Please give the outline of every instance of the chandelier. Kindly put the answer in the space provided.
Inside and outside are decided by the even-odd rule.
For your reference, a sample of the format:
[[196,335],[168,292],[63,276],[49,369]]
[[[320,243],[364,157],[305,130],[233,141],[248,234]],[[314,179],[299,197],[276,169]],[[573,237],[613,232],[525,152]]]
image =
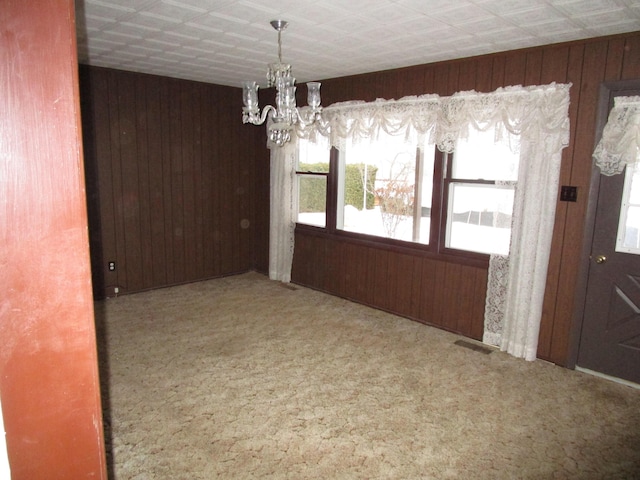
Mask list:
[[288,22],[281,20],[270,21],[271,26],[278,32],[278,62],[269,64],[267,75],[267,86],[276,88],[276,107],[268,105],[261,112],[258,103],[258,84],[254,81],[243,82],[243,123],[250,123],[256,125],[262,125],[268,117],[270,121],[267,126],[269,141],[280,147],[291,140],[291,132],[296,123],[307,126],[317,121],[321,121],[321,113],[320,82],[307,82],[308,95],[307,100],[309,108],[302,111],[296,107],[295,87],[295,79],[292,75],[291,65],[282,62],[281,43],[281,33],[287,27]]

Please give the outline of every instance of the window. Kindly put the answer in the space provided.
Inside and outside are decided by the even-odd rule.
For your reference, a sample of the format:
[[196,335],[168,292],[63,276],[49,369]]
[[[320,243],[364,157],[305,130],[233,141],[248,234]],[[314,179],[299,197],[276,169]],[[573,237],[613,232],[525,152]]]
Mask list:
[[425,244],[429,244],[430,226],[431,192],[433,180],[433,155],[427,155],[427,162],[423,162],[423,155],[416,142],[406,143],[402,137],[392,136],[381,132],[377,142],[348,143],[339,156],[337,181],[338,185],[336,229]]
[[493,253],[507,255],[509,251],[511,223],[515,184],[518,173],[519,155],[513,153],[508,146],[494,144],[495,131],[492,129],[486,132],[470,131],[467,139],[459,140],[446,168],[444,193],[447,205],[445,245],[448,248],[486,253]]
[[[418,145],[417,140],[408,142],[401,136],[394,136],[381,132],[375,142],[348,142],[329,167],[327,147],[313,149],[307,141],[300,141],[300,163],[298,174],[300,189],[299,223],[324,227],[333,230],[420,244],[432,251],[449,252],[460,251],[486,254],[491,253],[508,254],[514,193],[518,172],[519,155],[513,153],[509,147],[494,144],[496,132],[492,129],[484,132],[471,131],[466,139],[457,141],[454,154],[441,153],[433,144]],[[336,186],[330,195],[335,195],[335,212],[326,211],[327,197],[323,195],[322,202],[313,199],[314,208],[307,207],[310,197],[317,198],[320,191],[326,192],[327,182]],[[323,183],[313,188],[308,185],[313,182]]]
[[621,204],[618,230],[615,250],[619,252],[636,254],[640,254],[640,168],[635,164],[627,164],[626,169]]

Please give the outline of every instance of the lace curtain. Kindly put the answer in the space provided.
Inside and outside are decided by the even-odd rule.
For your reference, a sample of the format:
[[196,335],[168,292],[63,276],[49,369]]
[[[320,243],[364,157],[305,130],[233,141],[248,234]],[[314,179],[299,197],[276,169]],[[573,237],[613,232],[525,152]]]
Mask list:
[[539,105],[531,110],[523,112],[523,122],[528,124],[522,128],[520,163],[513,210],[510,251],[509,255],[506,292],[503,305],[504,315],[499,345],[501,349],[517,357],[531,361],[536,359],[537,348],[556,207],[561,159],[561,151],[569,142],[569,119],[568,114],[569,96],[568,87],[541,98]]
[[[471,128],[483,131],[494,128],[497,142],[506,142],[510,147],[513,136],[518,136],[520,141],[512,144],[520,146],[520,165],[514,207],[510,255],[504,263],[492,259],[489,274],[488,302],[497,306],[486,309],[495,313],[485,316],[486,334],[485,340],[516,356],[531,360],[535,359],[557,195],[561,150],[569,142],[569,83],[530,87],[513,86],[498,89],[494,93],[460,92],[450,97],[431,95],[406,97],[399,100],[377,100],[373,102],[344,102],[325,107],[323,111],[324,124],[296,128],[297,137],[313,139],[317,135],[328,137],[332,146],[339,149],[349,139],[353,141],[375,141],[382,130],[391,135],[402,135],[407,140],[417,137],[435,143],[441,151],[452,152],[458,139],[467,137]],[[283,193],[274,194],[277,179],[272,178],[272,202]],[[292,246],[278,245],[288,254],[294,250]],[[274,147],[271,159],[276,162],[279,154]],[[278,238],[293,240],[293,233],[288,233]],[[293,181],[288,169],[281,174]],[[293,213],[285,218],[293,224]],[[288,225],[282,224],[280,228],[290,231]],[[273,165],[272,174],[281,165]],[[287,205],[293,205],[292,201],[284,199]]]
[[593,154],[596,165],[601,168],[601,173],[608,176],[618,174],[624,171],[626,165],[637,163],[640,159],[640,96],[630,96],[626,97],[615,97],[614,106],[610,112],[607,123],[603,130],[602,137]]
[[294,139],[282,147],[270,146],[270,225],[269,248],[269,277],[274,280],[289,283],[291,279],[291,271],[294,247],[294,237],[297,207],[296,180],[295,176],[297,152],[297,143]]
[[509,255],[491,255],[488,273],[487,291],[486,295],[483,342],[490,345],[500,346],[504,324],[506,300],[507,296],[509,269]]

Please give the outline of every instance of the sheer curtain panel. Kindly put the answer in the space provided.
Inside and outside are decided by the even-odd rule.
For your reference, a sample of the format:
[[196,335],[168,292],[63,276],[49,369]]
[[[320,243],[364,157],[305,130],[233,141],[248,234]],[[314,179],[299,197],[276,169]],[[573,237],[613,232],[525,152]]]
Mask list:
[[294,246],[294,240],[297,205],[296,182],[295,173],[297,161],[297,142],[293,139],[282,147],[270,145],[270,219],[269,252],[269,276],[272,280],[276,280],[286,283],[290,283]]

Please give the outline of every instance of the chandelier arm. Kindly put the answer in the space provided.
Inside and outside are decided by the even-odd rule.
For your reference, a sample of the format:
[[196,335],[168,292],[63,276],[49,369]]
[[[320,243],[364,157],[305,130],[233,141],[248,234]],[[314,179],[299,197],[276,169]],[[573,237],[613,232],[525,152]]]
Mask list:
[[306,115],[306,119],[302,117],[301,109],[296,108],[295,111],[298,123],[304,128],[305,128],[317,122],[323,122],[322,115],[321,117],[322,107],[318,107],[310,110],[308,115]]
[[268,114],[272,111],[274,115],[276,111],[276,110],[273,106],[269,105],[268,105],[263,108],[263,109],[260,120],[260,124],[263,124],[267,118]]
[[270,105],[268,105],[263,108],[262,113],[258,116],[257,112],[253,112],[246,114],[243,118],[243,123],[250,123],[254,125],[262,125],[266,120],[269,113],[271,112],[275,113],[276,109]]

